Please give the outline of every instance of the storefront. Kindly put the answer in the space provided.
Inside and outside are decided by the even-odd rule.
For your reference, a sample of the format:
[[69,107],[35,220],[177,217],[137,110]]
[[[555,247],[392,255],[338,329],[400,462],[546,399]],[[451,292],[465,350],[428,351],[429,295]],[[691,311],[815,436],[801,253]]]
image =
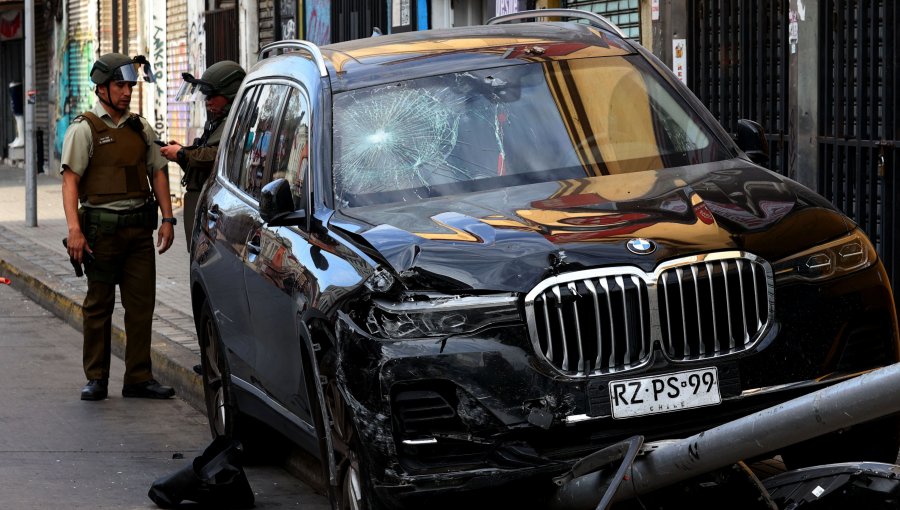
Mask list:
[[563,0],[564,7],[588,11],[601,15],[619,27],[627,37],[637,41],[641,41],[641,0]]
[[[16,139],[16,121],[12,108],[12,92],[21,93],[23,89],[24,51],[24,18],[21,1],[16,2],[0,2],[0,62],[4,62],[0,69],[0,89],[2,97],[0,104],[0,146],[0,155],[4,158],[9,157],[9,144]],[[21,96],[15,101],[21,105]]]

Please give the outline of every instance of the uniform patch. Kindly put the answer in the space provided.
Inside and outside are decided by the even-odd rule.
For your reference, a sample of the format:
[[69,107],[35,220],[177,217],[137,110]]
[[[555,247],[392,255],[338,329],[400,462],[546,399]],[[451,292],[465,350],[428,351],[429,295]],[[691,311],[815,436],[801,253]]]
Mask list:
[[115,139],[108,135],[107,135],[100,137],[98,140],[98,144],[101,145],[115,142]]

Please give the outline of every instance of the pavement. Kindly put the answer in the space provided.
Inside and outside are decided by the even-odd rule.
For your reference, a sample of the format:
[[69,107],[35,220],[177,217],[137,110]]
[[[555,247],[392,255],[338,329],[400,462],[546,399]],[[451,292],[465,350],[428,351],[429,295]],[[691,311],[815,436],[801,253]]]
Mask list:
[[[82,305],[88,284],[84,277],[76,277],[62,243],[67,231],[61,196],[61,176],[50,174],[37,174],[37,227],[26,225],[26,182],[24,168],[0,164],[0,277],[9,277],[12,286],[80,331],[82,327]],[[189,259],[182,226],[183,211],[179,208],[174,211],[180,223],[176,226],[174,245],[165,253],[157,256],[157,283],[152,345],[153,376],[162,383],[173,386],[179,397],[204,414],[205,410],[201,380],[191,367],[199,362],[199,347],[193,320],[189,288]],[[123,310],[117,292],[117,303],[112,322],[114,355],[123,359],[125,342]],[[77,378],[71,381],[72,398],[76,398],[85,381]]]

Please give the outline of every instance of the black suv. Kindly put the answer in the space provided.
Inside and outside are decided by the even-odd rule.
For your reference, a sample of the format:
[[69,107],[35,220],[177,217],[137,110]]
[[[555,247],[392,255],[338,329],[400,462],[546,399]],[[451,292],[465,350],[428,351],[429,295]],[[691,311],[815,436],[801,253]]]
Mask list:
[[[213,434],[239,434],[246,415],[268,424],[320,459],[339,508],[419,507],[447,496],[521,483],[539,493],[551,486],[550,479],[587,454],[636,433],[650,440],[685,436],[896,361],[900,351],[892,290],[872,244],[853,222],[812,191],[753,162],[766,157],[759,126],[741,122],[742,151],[696,99],[657,59],[599,18],[575,11],[572,21],[523,22],[389,35],[320,47],[298,40],[270,44],[245,79],[228,120],[214,173],[199,202],[191,259],[192,299],[203,356],[203,381]],[[793,465],[856,458],[893,461],[897,453],[897,426],[893,416],[783,451],[783,458]]]

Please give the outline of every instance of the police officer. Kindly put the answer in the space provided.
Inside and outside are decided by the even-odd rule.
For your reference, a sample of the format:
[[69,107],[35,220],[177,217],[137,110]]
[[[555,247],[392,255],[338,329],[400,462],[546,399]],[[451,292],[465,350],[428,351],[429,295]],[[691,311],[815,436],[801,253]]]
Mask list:
[[204,98],[207,111],[207,118],[202,135],[190,146],[185,147],[174,141],[160,149],[160,153],[170,161],[178,162],[185,173],[181,183],[187,189],[184,198],[184,216],[183,220],[188,249],[190,252],[195,211],[200,192],[212,170],[226,118],[246,72],[235,62],[226,60],[211,65],[198,80],[188,73],[183,73],[184,83],[177,96],[181,101],[199,94]]
[[83,362],[87,383],[81,391],[81,400],[101,400],[107,397],[111,350],[111,319],[115,302],[115,286],[119,285],[122,304],[125,310],[126,349],[123,397],[170,399],[175,391],[154,380],[151,366],[150,347],[156,283],[153,231],[157,226],[157,206],[163,215],[155,246],[162,255],[173,243],[175,219],[172,214],[166,162],[153,144],[157,136],[147,121],[129,110],[132,93],[143,67],[145,81],[154,81],[149,64],[143,56],[132,58],[116,52],[102,55],[93,65],[90,74],[98,100],[92,109],[81,114],[66,131],[61,158],[63,203],[68,227],[67,252],[78,263],[84,263],[89,286],[83,305]]

